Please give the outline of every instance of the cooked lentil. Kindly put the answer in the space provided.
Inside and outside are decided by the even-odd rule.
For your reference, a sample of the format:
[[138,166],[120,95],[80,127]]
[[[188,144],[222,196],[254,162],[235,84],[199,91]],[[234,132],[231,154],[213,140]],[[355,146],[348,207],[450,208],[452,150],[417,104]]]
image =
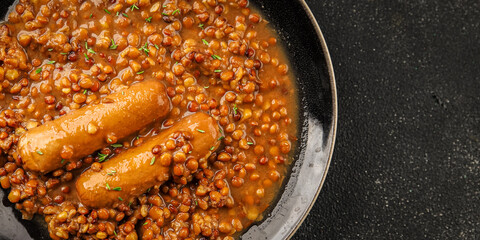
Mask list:
[[[0,28],[0,186],[9,191],[8,198],[22,213],[23,218],[31,219],[35,213],[43,215],[52,239],[233,239],[254,223],[263,219],[263,213],[273,202],[289,169],[297,134],[297,117],[295,84],[282,48],[268,23],[257,10],[249,6],[249,0],[111,0],[107,1],[93,0],[67,1],[63,0],[20,0]],[[119,137],[109,132],[101,140],[105,143],[104,147],[93,153],[82,152],[79,158],[75,147],[65,145],[60,148],[58,166],[43,173],[26,168],[17,146],[20,137],[36,128],[86,106],[95,106],[101,102],[107,104],[114,101],[105,96],[115,93],[124,96],[128,87],[148,79],[162,82],[172,107],[166,119],[160,119],[128,137]],[[196,150],[193,135],[209,134],[209,129],[196,129],[196,133],[176,132],[150,148],[147,154],[155,156],[145,161],[147,166],[169,168],[169,180],[151,187],[139,195],[121,195],[126,186],[105,184],[105,188],[115,197],[112,205],[89,207],[79,199],[75,183],[85,169],[95,174],[105,174],[112,179],[121,173],[104,166],[124,153],[143,146],[167,128],[174,128],[179,119],[196,112],[206,112],[217,121],[220,128],[219,146],[207,146],[206,151],[212,152],[207,159],[190,156]],[[102,128],[92,123],[84,130],[95,136]],[[38,150],[31,153],[38,157],[51,153]],[[136,172],[138,178],[142,180],[142,172]]]

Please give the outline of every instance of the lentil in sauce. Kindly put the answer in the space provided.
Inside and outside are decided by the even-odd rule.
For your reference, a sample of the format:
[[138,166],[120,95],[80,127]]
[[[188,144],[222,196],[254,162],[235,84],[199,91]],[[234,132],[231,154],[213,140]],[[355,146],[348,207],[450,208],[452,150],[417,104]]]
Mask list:
[[263,218],[263,214],[281,192],[282,183],[287,176],[297,138],[297,114],[296,87],[283,49],[270,25],[246,0],[19,0],[0,28],[0,186],[9,191],[8,198],[22,214],[23,218],[30,219],[36,214],[43,214],[51,239],[235,239],[250,226]]

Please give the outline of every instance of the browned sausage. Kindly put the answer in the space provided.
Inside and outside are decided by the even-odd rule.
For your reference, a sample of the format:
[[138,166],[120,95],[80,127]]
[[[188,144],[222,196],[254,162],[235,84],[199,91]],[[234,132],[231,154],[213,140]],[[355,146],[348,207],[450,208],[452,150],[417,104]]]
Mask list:
[[161,157],[162,153],[153,154],[152,149],[157,145],[165,147],[165,142],[177,133],[181,132],[190,136],[189,144],[193,147],[187,154],[187,159],[192,158],[197,159],[200,163],[208,157],[220,145],[220,131],[216,120],[204,113],[196,113],[185,118],[174,124],[171,128],[164,130],[158,135],[148,140],[140,146],[126,151],[103,163],[101,170],[97,172],[92,169],[90,169],[81,174],[76,183],[76,188],[79,199],[85,205],[90,207],[97,208],[112,206],[116,203],[126,201],[145,192],[151,187],[160,185],[170,178],[170,162],[163,162]]
[[[68,161],[75,161],[95,151],[111,144],[111,137],[120,139],[136,132],[155,120],[165,117],[170,112],[170,103],[163,84],[157,81],[150,80],[135,84],[127,89],[108,95],[98,105],[90,105],[69,113],[55,120],[46,123],[25,133],[20,139],[18,145],[18,150],[26,169],[45,173],[59,168]],[[65,157],[67,161],[62,161]]]

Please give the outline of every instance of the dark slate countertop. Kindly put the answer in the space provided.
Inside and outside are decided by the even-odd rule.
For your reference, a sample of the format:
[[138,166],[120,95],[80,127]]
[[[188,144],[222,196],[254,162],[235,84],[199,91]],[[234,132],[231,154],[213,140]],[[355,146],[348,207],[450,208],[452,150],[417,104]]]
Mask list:
[[339,120],[336,145],[333,160],[324,186],[311,212],[293,239],[480,239],[480,2],[463,0],[451,1],[383,1],[307,0],[323,32],[330,50],[336,74],[339,106]]

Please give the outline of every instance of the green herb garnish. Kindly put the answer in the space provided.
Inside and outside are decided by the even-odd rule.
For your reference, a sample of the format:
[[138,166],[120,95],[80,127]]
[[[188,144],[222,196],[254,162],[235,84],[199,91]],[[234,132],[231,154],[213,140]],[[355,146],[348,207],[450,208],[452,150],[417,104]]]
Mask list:
[[112,38],[111,40],[111,44],[109,48],[113,50],[117,49],[118,45],[117,46],[115,42]]
[[150,50],[148,48],[148,43],[146,43],[140,48],[139,49],[140,51],[144,51],[147,56],[149,55]]
[[62,52],[62,53],[59,54],[63,55],[68,55],[68,53],[67,53]]
[[127,18],[129,17],[126,13],[122,13],[123,16]]
[[218,141],[220,141],[224,139],[226,137],[222,136],[218,138]]
[[202,42],[206,45],[208,46],[209,44],[209,42],[204,39],[202,39]]
[[65,159],[62,159],[61,162],[62,165],[65,161]]
[[107,190],[111,190],[111,189],[108,183],[106,183],[106,188]]
[[[117,198],[121,201],[123,201],[123,198],[119,197]],[[115,235],[118,235],[115,233],[114,231]]]
[[238,109],[235,103],[233,108],[234,114],[237,114],[237,111]]
[[200,129],[196,129],[197,131],[201,133],[205,133],[205,131]]
[[136,7],[136,4],[134,4],[129,8],[133,11],[135,9],[139,9],[137,5]]
[[85,95],[87,94],[87,90],[86,88],[83,92],[84,96]]
[[107,173],[107,175],[111,176],[116,173],[116,170],[112,170],[111,172]]
[[154,45],[157,50],[159,49],[159,46],[156,44]]
[[51,48],[50,49],[46,50],[50,52],[54,50]]
[[116,187],[111,190],[117,191],[121,191],[123,189],[120,187]]
[[53,64],[57,61],[50,61],[48,62],[46,63],[48,64]]
[[112,14],[106,9],[103,10],[108,14]]
[[247,142],[248,145],[253,145],[255,143],[251,142]]
[[100,163],[106,160],[106,158],[108,155],[109,154],[105,154],[99,153],[98,155],[99,161],[98,162]]
[[210,149],[211,152],[214,148],[214,147],[213,145]]
[[222,60],[222,58],[220,56],[216,55],[212,55],[212,58],[215,59]]
[[139,75],[144,73],[144,71],[140,71],[135,74],[138,74]]
[[88,17],[92,18],[93,14],[89,14],[91,15]]
[[87,54],[85,52],[84,54],[86,61],[89,61],[89,58]]
[[167,16],[169,16],[167,13],[163,12],[162,11],[162,15]]
[[38,68],[38,70],[37,68],[35,72],[38,74],[42,71],[42,68]]
[[218,69],[213,71],[216,73],[222,72],[220,71],[222,70]]
[[120,144],[116,143],[118,144],[112,144],[111,146],[115,148],[124,147],[122,146],[124,145]]
[[152,17],[149,17],[145,19],[145,21],[150,23],[152,19]]
[[35,152],[40,155],[44,155],[42,154],[44,153],[38,150]]
[[150,165],[153,165],[155,162],[156,157],[153,157],[151,160]]
[[177,10],[173,11],[171,15],[174,16],[172,15],[176,15],[175,14],[180,12],[180,9],[175,9]]
[[148,224],[148,222],[146,222],[142,225],[144,226]]
[[201,23],[197,26],[200,27],[202,29],[204,29],[204,25],[205,24]]

